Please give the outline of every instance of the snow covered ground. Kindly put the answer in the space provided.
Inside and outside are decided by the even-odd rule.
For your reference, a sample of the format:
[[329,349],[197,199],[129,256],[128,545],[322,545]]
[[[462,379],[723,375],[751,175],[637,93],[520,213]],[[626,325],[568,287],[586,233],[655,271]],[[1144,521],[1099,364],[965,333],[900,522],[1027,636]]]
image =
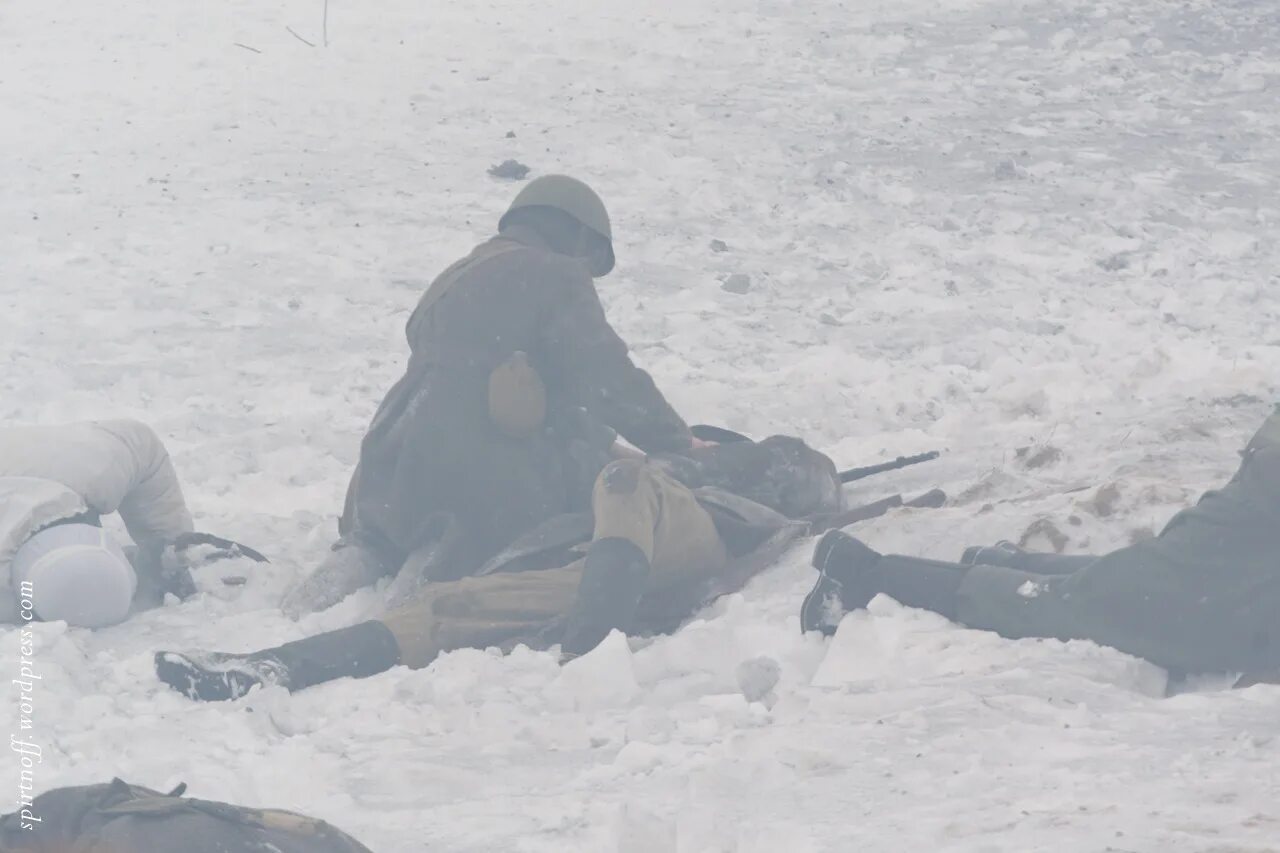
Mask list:
[[[615,641],[562,670],[549,654],[459,651],[429,667],[287,695],[272,689],[231,705],[197,706],[157,685],[149,656],[156,647],[244,650],[339,626],[378,612],[374,591],[294,624],[273,609],[283,590],[326,551],[364,426],[404,363],[403,323],[426,282],[489,231],[517,186],[488,178],[486,168],[507,158],[588,178],[609,201],[618,231],[618,271],[601,286],[611,317],[685,414],[755,434],[797,433],[850,466],[937,447],[944,460],[851,489],[852,501],[942,485],[955,499],[945,510],[895,514],[859,528],[877,548],[954,558],[965,544],[1022,536],[1074,552],[1109,549],[1151,529],[1232,471],[1238,448],[1280,392],[1280,13],[1272,0],[808,0],[329,2],[328,47],[322,41],[322,0],[7,1],[0,9],[0,422],[47,422],[112,415],[145,418],[169,441],[200,527],[261,546],[275,559],[268,569],[224,565],[200,576],[206,595],[95,634],[39,625],[39,788],[122,777],[160,789],[187,780],[194,796],[298,809],[338,824],[380,851],[1280,851],[1280,688],[1204,689],[1165,700],[1161,671],[1091,644],[1000,640],[882,600],[829,641],[798,633],[797,607],[812,578],[806,547],[672,637],[634,648]],[[779,683],[753,703],[760,675],[739,676],[741,664],[765,656],[777,664]],[[16,632],[0,629],[0,660],[16,657]],[[730,273],[750,276],[745,295],[720,289]],[[245,571],[246,587],[218,582]]]

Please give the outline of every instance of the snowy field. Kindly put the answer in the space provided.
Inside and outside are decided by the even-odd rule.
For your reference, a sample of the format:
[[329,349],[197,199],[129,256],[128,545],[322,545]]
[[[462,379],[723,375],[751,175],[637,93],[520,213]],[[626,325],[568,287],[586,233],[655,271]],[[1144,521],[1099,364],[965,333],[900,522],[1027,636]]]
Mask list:
[[[550,653],[459,651],[428,667],[289,695],[273,688],[229,705],[197,706],[157,684],[150,661],[155,648],[249,650],[377,615],[381,596],[370,590],[295,624],[274,609],[283,590],[326,552],[364,426],[405,362],[404,320],[431,277],[488,233],[517,186],[488,177],[486,168],[507,158],[584,177],[604,194],[616,220],[618,269],[600,288],[612,319],[687,418],[762,434],[796,433],[848,466],[936,448],[943,460],[851,488],[851,501],[942,486],[954,499],[944,510],[898,513],[857,528],[878,548],[954,559],[964,545],[1007,537],[1073,552],[1111,549],[1147,532],[1234,470],[1235,453],[1280,393],[1280,12],[1274,0],[849,0],[599,0],[331,3],[324,47],[321,0],[8,1],[0,5],[0,423],[132,415],[152,423],[171,446],[199,527],[257,545],[274,559],[268,568],[221,564],[198,578],[206,594],[96,634],[38,625],[40,789],[121,777],[159,789],[187,781],[194,796],[301,810],[336,823],[378,851],[1280,851],[1280,687],[1225,692],[1219,679],[1167,700],[1162,671],[1092,644],[1001,640],[880,599],[830,641],[798,632],[798,603],[812,581],[807,546],[669,639],[607,646],[561,670]],[[760,702],[743,696],[739,665],[764,655],[778,664],[781,680]],[[17,632],[0,629],[0,660],[17,657]],[[746,294],[721,289],[730,274],[750,276]]]

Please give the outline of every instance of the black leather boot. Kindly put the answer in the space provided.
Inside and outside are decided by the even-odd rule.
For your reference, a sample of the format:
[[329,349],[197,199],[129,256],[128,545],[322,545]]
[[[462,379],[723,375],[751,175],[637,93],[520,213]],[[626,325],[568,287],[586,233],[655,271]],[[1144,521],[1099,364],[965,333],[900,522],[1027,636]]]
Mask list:
[[866,607],[876,595],[885,594],[907,606],[930,610],[951,619],[956,617],[958,591],[968,568],[962,565],[896,555],[881,555],[855,538],[835,529],[824,535],[815,548],[813,563],[820,573],[818,581],[801,606],[801,631],[817,630],[828,635],[833,633],[845,613]]
[[629,540],[618,538],[605,538],[593,542],[589,548],[584,563],[584,568],[574,604],[568,615],[561,643],[562,652],[568,656],[578,656],[594,648],[614,629],[628,631],[644,592],[651,569],[649,561],[641,549]]
[[803,601],[801,612],[802,632],[817,630],[826,635],[832,635],[844,613],[866,606],[878,591],[865,589],[865,577],[880,560],[881,555],[855,538],[838,530],[831,530],[822,536],[815,547],[811,563],[819,572],[819,577],[814,587]]
[[197,701],[224,701],[239,698],[258,685],[279,685],[293,691],[343,677],[364,678],[387,670],[399,664],[400,651],[393,635],[381,622],[369,621],[351,627],[328,632],[247,655],[216,653],[192,653],[156,652],[155,663],[158,677],[172,688]]

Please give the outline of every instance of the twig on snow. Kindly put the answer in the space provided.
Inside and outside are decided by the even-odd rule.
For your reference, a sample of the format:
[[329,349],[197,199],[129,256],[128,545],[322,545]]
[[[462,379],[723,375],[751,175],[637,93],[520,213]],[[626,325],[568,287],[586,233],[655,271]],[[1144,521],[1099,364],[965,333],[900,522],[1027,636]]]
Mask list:
[[236,46],[253,52],[261,55],[262,51],[256,48],[237,42],[238,43],[232,43]]
[[286,30],[297,39],[310,47],[314,48],[316,45],[301,36],[289,26],[285,26]]
[[328,46],[327,24],[329,3],[328,0],[324,0],[322,28],[323,40],[324,46]]

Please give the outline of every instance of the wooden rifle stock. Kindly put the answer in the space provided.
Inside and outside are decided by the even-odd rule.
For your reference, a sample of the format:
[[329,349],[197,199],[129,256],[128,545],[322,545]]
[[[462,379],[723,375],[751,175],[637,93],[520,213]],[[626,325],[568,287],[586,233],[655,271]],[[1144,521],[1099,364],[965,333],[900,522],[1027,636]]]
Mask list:
[[816,517],[811,520],[810,527],[812,533],[817,534],[833,529],[842,528],[864,520],[880,517],[892,509],[904,506],[915,508],[940,508],[946,501],[946,494],[941,489],[934,489],[908,501],[904,500],[902,494],[896,494],[874,502],[840,512]]

